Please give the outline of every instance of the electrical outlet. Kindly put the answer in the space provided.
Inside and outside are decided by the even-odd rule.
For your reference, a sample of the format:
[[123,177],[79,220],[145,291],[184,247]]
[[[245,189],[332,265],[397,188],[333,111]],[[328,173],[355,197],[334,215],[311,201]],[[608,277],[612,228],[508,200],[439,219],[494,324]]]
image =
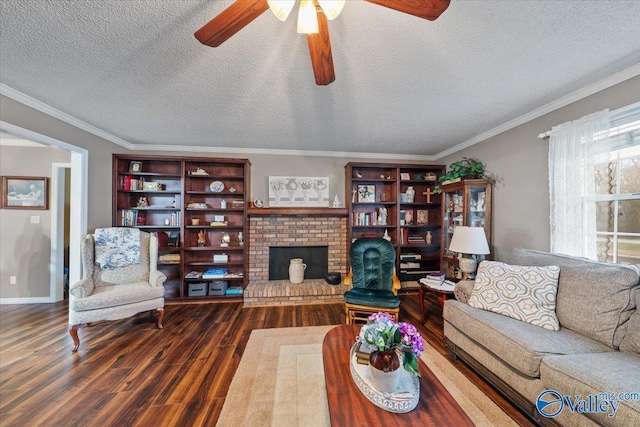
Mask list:
[[31,224],[39,224],[40,222],[40,216],[36,216],[38,215],[34,216],[31,216]]
[[10,284],[13,285],[17,284],[17,277],[15,276],[10,276]]

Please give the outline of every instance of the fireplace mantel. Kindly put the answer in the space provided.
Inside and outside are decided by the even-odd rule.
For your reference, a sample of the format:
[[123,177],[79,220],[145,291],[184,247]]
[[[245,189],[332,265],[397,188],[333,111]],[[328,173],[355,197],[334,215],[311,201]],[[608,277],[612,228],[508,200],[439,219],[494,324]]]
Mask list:
[[286,207],[270,207],[266,208],[249,208],[247,212],[249,216],[264,216],[281,215],[285,216],[308,215],[318,215],[327,216],[344,217],[348,216],[348,209],[344,208],[316,207],[302,207],[298,208]]

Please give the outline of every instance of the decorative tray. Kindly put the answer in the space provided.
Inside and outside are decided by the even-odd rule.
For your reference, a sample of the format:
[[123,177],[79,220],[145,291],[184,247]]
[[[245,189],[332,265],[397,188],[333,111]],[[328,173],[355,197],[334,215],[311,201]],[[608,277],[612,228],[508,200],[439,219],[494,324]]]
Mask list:
[[369,365],[358,364],[357,361],[356,351],[359,343],[357,341],[350,349],[350,372],[355,383],[365,397],[377,406],[387,411],[395,413],[406,413],[411,411],[417,406],[420,395],[420,387],[419,378],[411,374],[401,367],[400,379],[398,386],[395,391],[388,393],[381,392],[375,389],[371,383]]

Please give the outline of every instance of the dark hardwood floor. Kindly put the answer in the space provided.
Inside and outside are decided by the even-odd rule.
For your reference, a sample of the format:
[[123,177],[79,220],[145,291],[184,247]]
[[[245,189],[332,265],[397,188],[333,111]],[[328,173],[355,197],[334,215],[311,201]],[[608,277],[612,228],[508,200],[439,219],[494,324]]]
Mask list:
[[[339,324],[344,322],[343,304],[242,308],[241,303],[187,304],[167,305],[163,331],[155,328],[155,318],[146,312],[125,320],[97,324],[79,329],[81,344],[78,353],[71,353],[72,342],[67,332],[67,303],[0,306],[0,426],[213,426],[218,418],[229,386],[252,329]],[[446,355],[443,343],[442,320],[439,306],[434,297],[425,303],[430,314],[425,325],[418,327],[426,340],[441,353]],[[451,361],[521,425],[533,425],[502,397],[460,361]],[[417,325],[420,317],[417,293],[402,296],[400,319]]]

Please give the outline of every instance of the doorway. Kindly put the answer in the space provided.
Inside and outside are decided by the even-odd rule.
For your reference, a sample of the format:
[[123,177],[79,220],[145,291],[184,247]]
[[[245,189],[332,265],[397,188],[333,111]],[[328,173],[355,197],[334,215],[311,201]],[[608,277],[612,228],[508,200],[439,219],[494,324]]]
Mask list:
[[[71,159],[69,164],[59,164],[52,176],[57,181],[66,181],[66,175],[65,169],[69,168],[69,176],[70,186],[68,218],[69,224],[68,238],[69,242],[68,249],[69,267],[68,278],[69,284],[80,280],[82,271],[81,260],[81,241],[83,236],[87,234],[88,190],[88,154],[87,150],[6,122],[0,120],[0,131],[44,145],[58,148],[71,152]],[[52,229],[56,228],[56,238],[52,233],[51,246],[50,279],[50,302],[60,301],[64,296],[63,281],[59,280],[60,274],[60,264],[64,272],[64,225],[60,226],[60,220],[64,224],[64,212],[60,215],[57,205],[52,214]],[[52,196],[58,198],[60,182],[51,187],[57,194]],[[64,191],[62,191],[62,206],[64,206]],[[62,251],[62,261],[58,260]],[[63,172],[65,176],[60,177]]]

